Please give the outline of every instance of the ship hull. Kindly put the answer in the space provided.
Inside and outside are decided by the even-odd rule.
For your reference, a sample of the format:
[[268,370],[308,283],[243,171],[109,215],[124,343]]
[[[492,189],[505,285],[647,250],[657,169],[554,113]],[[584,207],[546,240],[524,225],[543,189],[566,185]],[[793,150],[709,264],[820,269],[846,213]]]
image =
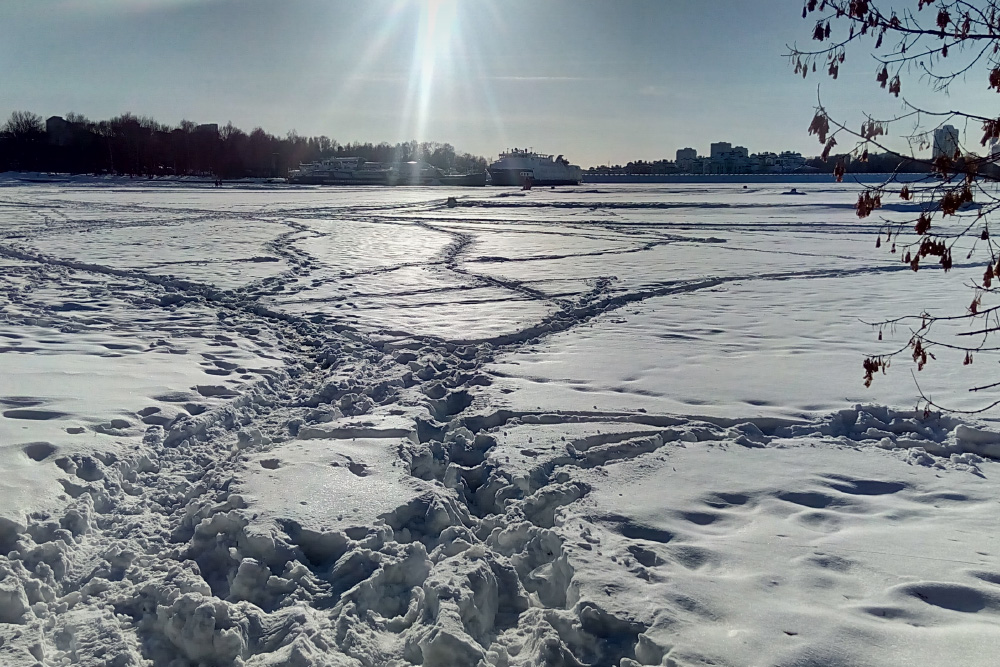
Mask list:
[[306,174],[288,178],[289,183],[300,184],[323,185],[353,185],[357,186],[366,185],[390,185],[388,175],[379,173],[365,174]]
[[[491,169],[488,170],[492,180],[492,185],[497,186],[522,186],[526,179],[525,172],[530,170],[516,169]],[[531,186],[580,185],[580,179],[568,178],[539,177],[531,176]]]
[[288,182],[295,184],[361,186],[434,186],[481,187],[487,185],[487,173],[455,175],[420,174],[400,174],[392,172],[359,172],[346,172],[311,174],[299,174],[288,178]]
[[480,173],[476,173],[459,175],[443,175],[438,178],[440,185],[447,186],[472,187],[482,187],[487,185],[488,173],[484,171]]

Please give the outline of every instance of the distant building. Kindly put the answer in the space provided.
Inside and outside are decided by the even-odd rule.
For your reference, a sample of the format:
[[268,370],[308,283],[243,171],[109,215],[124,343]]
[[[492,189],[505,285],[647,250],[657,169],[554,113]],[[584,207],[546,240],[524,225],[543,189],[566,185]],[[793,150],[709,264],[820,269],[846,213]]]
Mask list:
[[807,160],[799,152],[784,151],[775,158],[773,171],[780,173],[788,173],[801,170],[806,166]]
[[626,166],[605,166],[590,169],[595,173],[610,174],[647,174],[652,175],[677,173],[703,175],[725,174],[781,173],[816,171],[807,165],[807,159],[797,152],[785,151],[780,153],[768,152],[750,154],[748,148],[741,146],[734,146],[728,142],[716,142],[711,144],[710,156],[699,156],[694,148],[688,147],[676,150],[676,161],[660,160],[652,162],[640,161],[629,162]]
[[945,125],[935,130],[933,138],[932,160],[945,155],[950,159],[954,159],[960,154],[959,139],[959,134],[957,129],[950,125]]
[[676,159],[675,163],[678,171],[688,173],[693,171],[693,166],[696,160],[698,159],[697,152],[694,148],[684,148],[676,151]]
[[728,142],[718,142],[710,144],[710,158],[715,159],[721,158],[723,154],[728,153],[732,150],[732,145]]
[[74,129],[73,124],[58,116],[51,116],[46,121],[46,131],[50,145],[67,146],[73,142],[74,134]]
[[59,116],[51,116],[46,121],[46,134],[49,145],[64,147],[85,145],[91,142],[95,137],[85,123],[68,121]]
[[728,142],[711,143],[710,156],[701,166],[700,173],[711,174],[722,174],[749,173],[753,171],[748,149],[741,146],[733,146]]

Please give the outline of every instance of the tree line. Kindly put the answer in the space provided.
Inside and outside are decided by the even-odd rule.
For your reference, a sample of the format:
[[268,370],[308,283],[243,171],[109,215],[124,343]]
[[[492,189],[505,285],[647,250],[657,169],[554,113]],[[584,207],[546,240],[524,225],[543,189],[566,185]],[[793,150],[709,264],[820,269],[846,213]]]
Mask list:
[[891,152],[869,154],[863,161],[848,153],[826,157],[815,157],[807,160],[806,165],[821,173],[828,173],[833,174],[839,165],[845,173],[883,173],[930,174],[933,170],[926,160],[917,159]]
[[107,120],[94,121],[74,112],[45,121],[39,115],[26,111],[14,111],[0,129],[0,171],[37,171],[81,174],[86,173],[138,176],[195,175],[227,179],[251,177],[284,177],[301,163],[334,157],[357,157],[376,162],[400,162],[422,160],[442,169],[462,172],[485,170],[487,160],[483,157],[458,152],[448,143],[408,141],[394,144],[361,142],[342,144],[326,136],[304,137],[291,130],[283,138],[271,135],[258,126],[248,133],[230,123],[220,127],[215,124],[198,125],[186,119],[176,126],[165,125],[149,117],[126,113]]

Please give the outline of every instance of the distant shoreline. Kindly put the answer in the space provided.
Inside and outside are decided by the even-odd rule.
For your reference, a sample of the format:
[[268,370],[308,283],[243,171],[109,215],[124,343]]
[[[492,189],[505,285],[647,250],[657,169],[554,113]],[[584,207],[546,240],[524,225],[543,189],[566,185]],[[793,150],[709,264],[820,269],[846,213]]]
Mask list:
[[[643,175],[633,174],[627,175],[589,174],[585,173],[581,185],[642,184],[764,184],[835,183],[833,175],[825,173],[813,174],[729,174],[709,175],[695,174]],[[106,174],[100,175],[41,172],[8,172],[0,172],[0,186],[19,184],[62,184],[77,185],[170,184],[200,186],[212,186],[216,180],[212,177],[198,176],[158,176],[153,178]],[[322,187],[291,184],[282,178],[244,178],[223,180],[225,185],[288,187]],[[893,174],[885,173],[849,173],[844,176],[844,183],[881,183]],[[930,176],[929,174],[908,173],[894,175],[899,182],[914,182]],[[513,186],[487,186],[486,190],[506,188]],[[364,187],[384,187],[380,186],[359,186]]]
[[[693,174],[656,174],[652,175],[632,174],[595,174],[584,172],[583,184],[598,184],[629,183],[635,184],[652,183],[677,184],[692,183],[773,183],[777,184],[792,183],[835,183],[834,177],[831,173],[789,174],[719,174],[715,175]],[[844,175],[844,183],[881,183],[893,175],[888,173],[849,173]],[[909,182],[918,181],[931,175],[924,173],[895,174],[896,181]]]

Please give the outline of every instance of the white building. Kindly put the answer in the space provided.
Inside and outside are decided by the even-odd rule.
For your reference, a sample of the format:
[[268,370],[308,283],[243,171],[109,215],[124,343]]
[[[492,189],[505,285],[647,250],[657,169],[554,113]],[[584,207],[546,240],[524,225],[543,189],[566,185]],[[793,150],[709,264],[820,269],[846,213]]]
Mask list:
[[733,146],[728,142],[711,143],[711,153],[707,173],[719,174],[728,173],[748,173],[752,170],[747,147]]
[[783,151],[774,161],[775,171],[782,173],[787,173],[796,171],[805,167],[807,160],[799,152]]
[[944,125],[934,131],[932,157],[934,159],[943,156],[953,159],[960,155],[959,138],[959,134],[957,129],[950,125]]
[[688,147],[686,148],[678,149],[676,152],[676,164],[678,169],[683,172],[692,172],[695,162],[698,158],[696,149]]
[[711,143],[710,148],[710,153],[709,157],[713,159],[720,159],[724,153],[728,153],[732,151],[732,145],[728,142],[717,142],[715,143]]
[[705,174],[789,173],[804,170],[807,160],[800,153],[788,151],[778,153],[768,152],[750,155],[748,149],[742,146],[733,146],[728,142],[711,143],[710,156],[697,156],[695,149],[687,148],[676,150],[676,169],[682,173]]

